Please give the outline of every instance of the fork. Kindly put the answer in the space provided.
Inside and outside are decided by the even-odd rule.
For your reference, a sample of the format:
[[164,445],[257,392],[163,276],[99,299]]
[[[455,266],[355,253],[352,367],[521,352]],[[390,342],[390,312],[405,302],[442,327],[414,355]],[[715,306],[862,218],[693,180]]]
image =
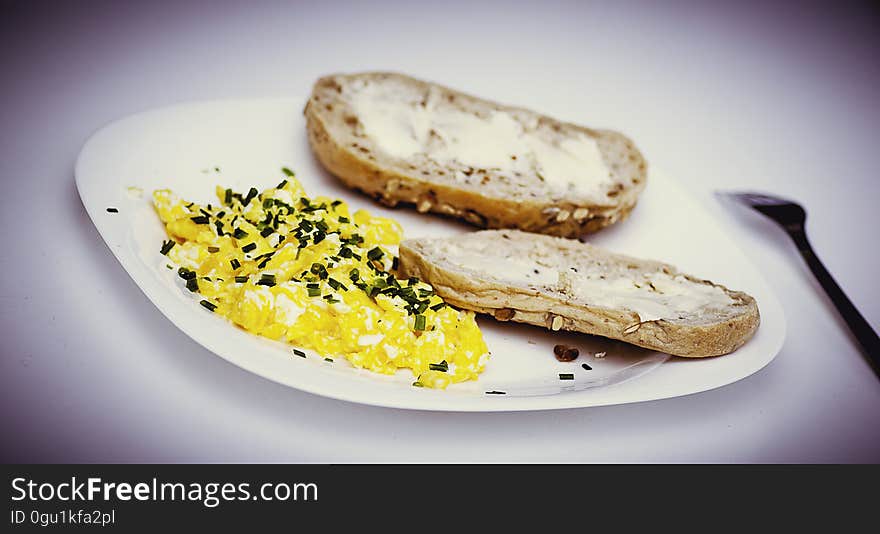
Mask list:
[[779,224],[794,242],[810,269],[830,298],[858,341],[878,377],[880,377],[880,338],[845,294],[819,259],[808,241],[805,229],[806,213],[802,206],[793,201],[761,193],[747,192],[715,192],[720,198],[728,198],[752,208]]

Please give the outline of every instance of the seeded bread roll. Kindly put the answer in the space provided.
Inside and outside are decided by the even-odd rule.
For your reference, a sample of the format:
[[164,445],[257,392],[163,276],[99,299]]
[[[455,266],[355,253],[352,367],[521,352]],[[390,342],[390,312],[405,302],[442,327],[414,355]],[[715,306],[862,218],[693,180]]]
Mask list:
[[444,239],[430,238],[404,240],[399,249],[401,273],[405,276],[415,276],[433,285],[436,292],[450,304],[494,316],[497,320],[522,322],[557,330],[568,330],[603,336],[678,356],[689,357],[716,356],[733,352],[752,337],[760,322],[757,303],[751,296],[677,271],[668,264],[620,255],[578,241],[509,230],[486,230]]
[[634,207],[646,181],[646,162],[631,140],[611,130],[595,130],[549,118],[528,110],[502,105],[393,72],[327,76],[316,81],[305,111],[310,145],[322,164],[348,186],[359,190],[392,207],[400,203],[415,206],[419,212],[432,212],[463,219],[484,228],[510,228],[565,237],[577,237],[624,219]]

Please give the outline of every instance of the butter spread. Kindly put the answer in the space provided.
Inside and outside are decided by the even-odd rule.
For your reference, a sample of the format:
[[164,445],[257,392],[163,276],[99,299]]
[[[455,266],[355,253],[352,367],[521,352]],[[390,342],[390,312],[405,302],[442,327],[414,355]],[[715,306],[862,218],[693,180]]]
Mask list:
[[578,265],[573,267],[546,266],[539,260],[530,260],[525,253],[516,256],[500,257],[488,245],[465,241],[458,244],[446,244],[443,253],[447,261],[503,283],[533,287],[543,287],[572,297],[590,306],[618,310],[622,309],[637,313],[641,322],[663,319],[674,319],[706,309],[720,309],[735,303],[721,287],[691,282],[684,275],[678,274],[671,275],[663,272],[637,273],[630,276],[623,276],[618,273],[611,273],[597,265]]
[[[478,169],[485,169],[508,175],[537,176],[547,189],[556,194],[572,193],[591,194],[612,179],[595,139],[581,133],[567,137],[555,143],[549,141],[531,129],[527,129],[510,113],[494,111],[482,118],[444,104],[440,99],[428,97],[423,101],[405,97],[403,88],[397,89],[374,83],[360,83],[346,88],[345,95],[353,112],[357,115],[365,133],[386,155],[399,159],[407,159],[421,154],[439,164],[446,165],[453,163]],[[457,179],[465,179],[463,173],[456,173]]]

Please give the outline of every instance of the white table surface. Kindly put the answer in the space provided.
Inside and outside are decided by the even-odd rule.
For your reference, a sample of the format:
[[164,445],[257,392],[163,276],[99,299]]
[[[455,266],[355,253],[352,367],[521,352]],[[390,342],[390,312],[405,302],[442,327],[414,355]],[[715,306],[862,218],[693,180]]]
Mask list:
[[755,188],[800,199],[809,212],[808,231],[821,258],[872,325],[880,327],[877,144],[880,127],[880,53],[870,13],[755,3],[710,7],[688,2],[598,3],[509,2],[411,3],[336,3],[108,2],[28,4],[3,20],[0,174],[2,178],[2,343],[0,409],[4,461],[153,462],[875,462],[880,461],[880,385],[830,303],[783,234],[768,222],[718,206],[718,216],[774,287],[787,315],[788,336],[781,354],[764,370],[730,386],[681,398],[610,407],[527,413],[458,414],[382,409],[326,399],[290,389],[249,374],[206,351],[181,333],[153,307],[113,258],[86,215],[73,184],[73,163],[85,138],[107,122],[138,111],[188,100],[306,94],[314,78],[329,72],[374,69],[399,70],[587,125],[616,128],[633,137],[648,159],[706,198],[716,188]]

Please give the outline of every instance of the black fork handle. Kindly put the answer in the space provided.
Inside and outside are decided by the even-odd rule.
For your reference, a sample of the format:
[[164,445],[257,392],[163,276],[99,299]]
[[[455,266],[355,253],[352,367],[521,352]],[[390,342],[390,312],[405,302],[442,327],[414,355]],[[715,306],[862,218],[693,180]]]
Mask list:
[[842,290],[816,255],[807,238],[805,230],[802,226],[785,228],[795,243],[809,267],[832,301],[858,341],[878,377],[880,377],[880,338]]

